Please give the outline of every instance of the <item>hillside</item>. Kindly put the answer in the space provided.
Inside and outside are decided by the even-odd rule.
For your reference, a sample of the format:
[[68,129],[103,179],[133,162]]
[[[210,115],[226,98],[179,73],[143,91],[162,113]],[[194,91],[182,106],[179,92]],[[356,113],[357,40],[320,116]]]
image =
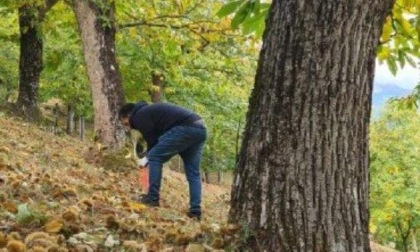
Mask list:
[[[54,246],[56,251],[98,251],[121,251],[125,248],[132,248],[132,252],[147,249],[157,251],[168,249],[172,251],[182,251],[189,242],[208,243],[206,246],[222,247],[223,238],[217,239],[220,227],[225,222],[228,206],[228,189],[211,185],[204,185],[204,215],[201,223],[188,219],[185,214],[188,206],[188,195],[187,186],[183,175],[166,169],[164,173],[161,208],[148,209],[132,200],[142,193],[137,183],[137,169],[133,169],[134,165],[127,160],[122,160],[119,167],[113,159],[114,167],[104,167],[99,165],[100,155],[95,146],[66,136],[56,137],[50,133],[39,130],[34,126],[19,121],[0,117],[0,176],[1,196],[0,247],[5,247],[7,238],[25,242],[32,251],[47,251],[39,249],[35,250],[36,246],[45,248]],[[12,234],[5,238],[5,233]],[[15,242],[17,248],[20,242]]]
[[[203,202],[204,215],[201,223],[188,219],[185,214],[187,209],[188,197],[187,185],[183,175],[168,169],[164,169],[164,180],[162,184],[162,200],[160,208],[149,209],[133,200],[142,192],[137,182],[137,170],[131,160],[122,156],[113,157],[99,152],[94,144],[80,141],[66,136],[57,137],[48,132],[41,131],[36,126],[5,117],[0,112],[0,251],[124,251],[231,251],[233,237],[240,238],[240,233],[235,226],[226,225],[229,195],[229,188],[205,184],[203,190]],[[373,243],[373,251],[380,252],[391,251]]]

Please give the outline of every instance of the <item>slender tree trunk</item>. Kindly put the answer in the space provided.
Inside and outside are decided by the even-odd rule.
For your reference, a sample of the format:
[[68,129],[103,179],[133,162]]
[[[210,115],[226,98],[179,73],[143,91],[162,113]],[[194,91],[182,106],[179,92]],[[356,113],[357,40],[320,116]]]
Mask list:
[[416,233],[416,229],[413,229],[411,233],[412,239],[412,243],[413,251],[415,252],[419,252],[418,245],[417,247]]
[[54,109],[53,108],[54,116],[54,126],[55,130],[58,130],[59,126],[59,125],[60,109],[58,103],[56,103]]
[[24,5],[18,9],[20,33],[20,48],[19,71],[19,90],[17,104],[17,108],[22,115],[28,119],[37,120],[40,115],[40,111],[38,107],[38,93],[40,76],[42,69],[43,45],[41,28],[41,24],[46,13],[58,0],[46,0],[42,6],[36,6],[29,4]]
[[369,251],[368,224],[368,127],[370,118],[372,87],[375,63],[375,52],[384,22],[394,0],[351,1],[345,0],[316,0],[310,1],[274,0],[267,20],[255,83],[250,102],[243,142],[233,184],[230,217],[230,222],[245,223],[251,234],[248,241],[252,251],[344,251]]
[[396,249],[400,250],[398,251],[408,252],[408,246],[409,240],[412,228],[412,223],[410,220],[408,223],[408,227],[406,228],[404,228],[403,222],[397,221],[395,223],[395,229],[400,238],[397,243],[396,245]]
[[160,74],[153,72],[152,75],[152,83],[153,85],[150,91],[151,101],[154,103],[161,102],[162,100],[164,85],[164,76],[161,74]]
[[203,174],[202,178],[203,178],[205,183],[210,183],[210,173],[207,171],[203,170]]
[[72,135],[75,127],[74,118],[75,114],[75,110],[73,105],[68,105],[67,121],[66,126],[66,132],[68,135]]
[[79,119],[79,135],[81,140],[85,140],[85,118],[82,116],[80,116]]
[[217,172],[218,178],[218,183],[220,186],[223,182],[223,176],[224,178],[223,173],[223,171],[219,171]]
[[115,51],[115,37],[114,2],[105,0],[100,1],[86,0],[74,0],[74,8],[83,43],[84,55],[91,87],[93,99],[94,115],[94,130],[100,142],[112,148],[118,148],[122,146],[124,135],[122,127],[120,127],[117,112],[124,102],[123,90],[117,61]]

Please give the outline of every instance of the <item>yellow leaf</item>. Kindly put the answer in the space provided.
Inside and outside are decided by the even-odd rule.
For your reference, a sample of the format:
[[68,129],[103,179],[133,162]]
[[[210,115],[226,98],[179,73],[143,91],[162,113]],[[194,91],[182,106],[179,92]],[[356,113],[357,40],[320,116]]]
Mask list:
[[137,32],[135,28],[129,28],[129,31],[130,37],[136,37],[137,36]]
[[389,48],[385,46],[381,46],[378,51],[378,59],[381,61],[383,61],[388,58],[390,54],[390,50]]
[[395,218],[390,214],[386,214],[384,218],[386,221],[391,221]]
[[143,204],[135,202],[128,202],[129,209],[133,211],[138,213],[147,208],[147,206]]
[[410,32],[412,28],[412,27],[408,20],[402,18],[400,21],[401,25],[403,29],[403,32],[407,34],[410,34]]
[[17,213],[18,211],[17,207],[14,203],[10,202],[4,202],[1,204],[8,212],[13,213]]
[[389,209],[394,209],[396,206],[395,202],[391,199],[389,199],[386,203],[386,208]]
[[65,221],[69,222],[73,222],[77,220],[79,216],[78,217],[78,213],[74,208],[70,208],[65,212],[64,212],[62,216]]
[[392,29],[392,25],[391,23],[392,19],[391,18],[387,18],[386,23],[384,25],[382,34],[381,38],[381,42],[384,43],[390,40],[391,33]]
[[44,226],[44,230],[49,233],[58,233],[61,229],[63,226],[63,221],[58,219],[55,219],[50,221]]
[[2,247],[6,246],[8,241],[7,239],[7,235],[0,231],[0,247]]
[[376,225],[372,223],[370,223],[369,227],[369,231],[372,233],[376,233],[377,229],[377,225]]
[[14,240],[12,240],[8,242],[7,247],[7,251],[14,252],[22,252],[27,251],[26,245],[20,241]]

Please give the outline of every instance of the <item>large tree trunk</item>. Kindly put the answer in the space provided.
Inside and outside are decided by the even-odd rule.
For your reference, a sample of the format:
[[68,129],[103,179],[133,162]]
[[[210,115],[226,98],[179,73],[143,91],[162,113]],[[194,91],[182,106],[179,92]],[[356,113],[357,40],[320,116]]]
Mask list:
[[119,127],[118,112],[124,101],[123,92],[115,51],[115,38],[114,1],[102,0],[100,6],[96,0],[74,0],[74,8],[80,31],[83,44],[84,55],[91,87],[93,99],[94,115],[94,127],[96,136],[100,142],[112,148],[121,147],[124,136],[123,127]]
[[386,16],[394,0],[374,0],[370,1],[356,0],[317,0],[309,1],[275,0],[271,7],[260,56],[255,85],[251,98],[244,138],[234,180],[230,217],[231,222],[246,223],[251,234],[249,246],[255,251],[370,251],[368,235],[368,126],[370,117],[372,88],[375,62],[375,52]]
[[19,72],[19,91],[17,105],[20,112],[22,112],[24,117],[35,120],[39,117],[38,98],[38,92],[40,75],[42,70],[42,60],[43,46],[40,29],[40,25],[38,15],[38,9],[29,5],[24,5],[18,9],[19,16],[20,36],[20,49]]
[[17,104],[19,112],[23,113],[23,116],[29,119],[35,120],[39,118],[40,114],[38,106],[38,93],[40,76],[42,69],[43,45],[41,28],[41,24],[46,13],[58,0],[46,0],[42,6],[34,6],[27,3],[18,9],[20,33],[20,48],[19,71],[19,90]]

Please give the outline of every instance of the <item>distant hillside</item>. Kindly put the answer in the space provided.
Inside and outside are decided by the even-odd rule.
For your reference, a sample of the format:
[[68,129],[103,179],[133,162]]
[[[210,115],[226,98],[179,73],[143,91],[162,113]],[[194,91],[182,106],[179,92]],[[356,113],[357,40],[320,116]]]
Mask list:
[[378,109],[384,105],[390,98],[399,97],[407,95],[411,93],[411,90],[408,90],[400,87],[396,85],[384,85],[376,84],[374,87],[373,97],[372,98],[372,102],[374,109]]

